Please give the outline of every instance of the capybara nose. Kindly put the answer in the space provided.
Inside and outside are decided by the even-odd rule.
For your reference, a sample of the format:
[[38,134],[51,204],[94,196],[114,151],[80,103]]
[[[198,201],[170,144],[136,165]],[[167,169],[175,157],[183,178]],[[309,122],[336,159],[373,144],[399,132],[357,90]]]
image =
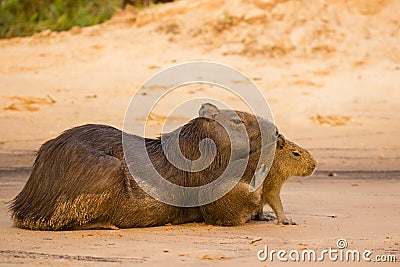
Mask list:
[[313,163],[312,167],[311,165],[310,175],[312,175],[314,172],[316,168],[316,163]]

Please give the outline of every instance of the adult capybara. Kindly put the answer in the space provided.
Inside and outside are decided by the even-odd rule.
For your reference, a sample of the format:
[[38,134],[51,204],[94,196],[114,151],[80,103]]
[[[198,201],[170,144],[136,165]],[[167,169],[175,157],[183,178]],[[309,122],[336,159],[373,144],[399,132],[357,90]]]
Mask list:
[[[258,161],[254,156],[260,151],[264,144],[276,140],[276,127],[269,121],[244,112],[230,110],[220,110],[212,104],[203,104],[199,112],[199,116],[173,132],[161,135],[158,139],[145,138],[123,132],[110,126],[94,124],[79,126],[66,131],[54,139],[45,142],[38,151],[33,170],[25,186],[12,202],[10,207],[16,226],[35,230],[72,230],[72,229],[108,228],[108,229],[164,225],[168,223],[174,224],[202,221],[203,217],[198,207],[179,207],[164,203],[147,194],[137,183],[138,177],[133,177],[129,169],[134,170],[134,175],[144,175],[140,177],[150,177],[154,173],[160,174],[167,181],[180,186],[195,187],[209,182],[204,177],[217,177],[229,164],[229,160],[243,161],[249,154],[252,161]],[[173,162],[171,163],[171,157],[178,157],[178,162],[189,168],[183,169]],[[201,161],[208,162],[209,158],[207,153],[210,151],[215,155],[208,166]],[[180,159],[177,155],[181,153],[187,161],[179,162]],[[256,168],[247,171],[252,176]],[[174,195],[175,198],[187,197],[187,196]],[[123,145],[122,138],[128,145]],[[129,155],[129,161],[126,160],[126,155]],[[265,137],[262,141],[261,134]]]
[[[308,151],[288,140],[279,134],[273,162],[269,172],[263,164],[254,172],[255,166],[255,160],[251,157],[257,157],[257,152],[251,155],[246,171],[242,178],[232,190],[221,198],[209,204],[200,207],[206,223],[216,225],[241,225],[253,218],[260,220],[267,220],[271,219],[268,213],[264,213],[263,208],[266,204],[270,205],[274,211],[278,219],[278,223],[289,224],[295,224],[285,216],[280,196],[280,192],[283,184],[289,177],[296,176],[308,176],[312,174],[316,166],[316,162]],[[253,192],[249,191],[253,181],[258,179],[262,179],[267,175],[262,185]],[[253,173],[253,180],[248,179]],[[233,168],[232,173],[235,173]]]

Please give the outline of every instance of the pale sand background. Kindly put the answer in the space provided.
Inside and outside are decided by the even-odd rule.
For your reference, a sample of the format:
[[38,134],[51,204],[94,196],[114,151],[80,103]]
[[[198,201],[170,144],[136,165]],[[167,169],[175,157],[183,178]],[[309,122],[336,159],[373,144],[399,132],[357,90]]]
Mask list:
[[[394,1],[262,1],[180,1],[141,11],[130,9],[120,13],[106,24],[59,33],[44,32],[32,37],[0,40],[0,189],[1,193],[0,244],[0,263],[38,265],[51,263],[55,265],[130,264],[140,261],[152,265],[187,263],[198,265],[212,264],[262,266],[256,259],[256,252],[266,244],[274,249],[323,248],[334,247],[337,238],[347,238],[352,249],[372,249],[377,253],[396,254],[399,261],[400,192],[399,178],[400,140],[400,1]],[[282,195],[286,211],[300,225],[291,227],[278,226],[273,223],[251,223],[243,227],[224,228],[201,225],[188,225],[114,231],[34,232],[13,228],[6,205],[21,189],[28,177],[35,151],[44,141],[56,136],[65,129],[85,123],[102,123],[121,128],[126,106],[141,84],[153,74],[171,65],[192,60],[212,60],[232,66],[252,78],[262,90],[271,107],[280,131],[312,152],[319,164],[316,174],[309,179],[295,178],[287,183]],[[234,107],[243,107],[238,99],[208,86],[191,86],[162,101],[151,118],[148,135],[154,136],[160,131],[161,123],[173,107],[173,102],[203,96],[219,97]],[[172,118],[173,126],[182,124],[197,114],[198,106],[184,110]],[[148,88],[146,93],[150,101],[160,88]],[[250,245],[249,240],[262,236],[263,240]],[[333,171],[339,176],[333,178],[326,176]],[[141,123],[144,119],[139,113],[136,123]],[[266,262],[269,267],[278,264]]]

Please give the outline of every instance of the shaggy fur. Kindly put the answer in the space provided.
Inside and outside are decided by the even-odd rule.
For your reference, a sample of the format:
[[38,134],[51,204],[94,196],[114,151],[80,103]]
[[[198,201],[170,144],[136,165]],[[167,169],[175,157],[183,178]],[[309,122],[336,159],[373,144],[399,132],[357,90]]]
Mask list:
[[[277,129],[271,123],[244,112],[233,113],[227,110],[219,110],[211,104],[204,104],[199,117],[194,119],[179,129],[155,139],[151,139],[125,133],[111,126],[89,124],[69,129],[59,136],[43,144],[39,150],[30,176],[24,188],[11,203],[12,216],[17,227],[38,230],[65,230],[80,229],[141,227],[202,221],[203,217],[199,208],[184,208],[168,205],[154,199],[141,189],[128,171],[122,147],[122,136],[130,141],[128,149],[133,159],[135,175],[146,174],[147,158],[143,153],[148,153],[151,163],[164,178],[173,183],[184,186],[198,186],[210,182],[203,177],[216,177],[225,170],[231,154],[241,160],[242,156],[250,154],[253,162],[244,175],[252,177],[258,162],[257,153],[262,147],[260,136],[262,131],[274,137]],[[216,146],[216,156],[209,167],[197,172],[183,171],[173,166],[168,160],[162,148],[162,143],[171,149],[177,149],[167,144],[179,137],[179,146],[184,156],[191,161],[200,158],[199,142],[205,138],[213,140]],[[244,151],[243,137],[243,133],[247,133],[250,141],[250,151]],[[144,141],[147,151],[136,150]],[[237,127],[237,120],[241,120],[246,127]],[[235,134],[229,138],[224,127]],[[202,149],[207,153],[211,146],[205,145]],[[231,151],[231,140],[234,144]]]

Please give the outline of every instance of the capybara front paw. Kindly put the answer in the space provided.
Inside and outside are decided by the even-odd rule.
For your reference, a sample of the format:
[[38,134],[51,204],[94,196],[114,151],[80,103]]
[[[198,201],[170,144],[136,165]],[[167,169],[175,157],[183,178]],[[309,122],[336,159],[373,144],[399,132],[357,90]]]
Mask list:
[[269,212],[263,212],[258,214],[257,215],[257,220],[262,221],[271,221],[277,219],[277,217],[273,214]]
[[285,219],[286,220],[278,221],[278,225],[280,223],[284,225],[297,225],[297,223],[291,220]]

